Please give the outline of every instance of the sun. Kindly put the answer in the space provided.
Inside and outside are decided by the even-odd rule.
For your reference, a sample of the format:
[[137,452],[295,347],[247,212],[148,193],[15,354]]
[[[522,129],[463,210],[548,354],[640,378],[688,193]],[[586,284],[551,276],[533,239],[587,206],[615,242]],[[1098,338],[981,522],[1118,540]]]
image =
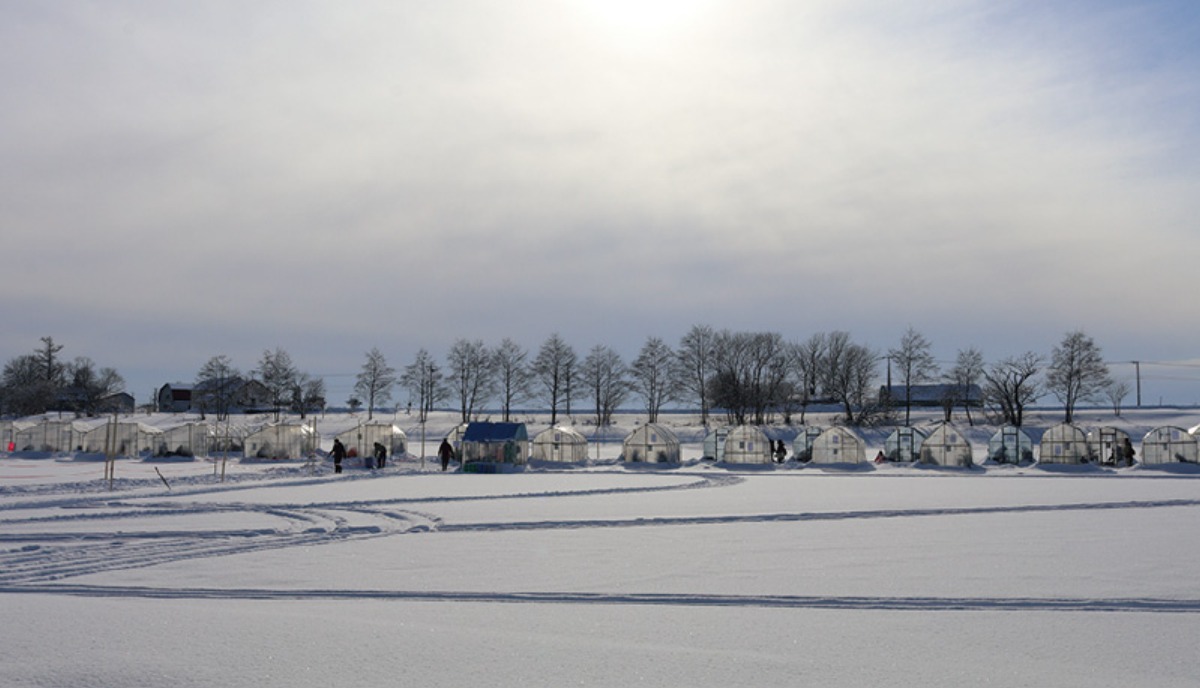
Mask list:
[[589,19],[606,29],[629,34],[637,34],[647,37],[668,35],[686,27],[705,12],[706,0],[587,0],[581,3]]

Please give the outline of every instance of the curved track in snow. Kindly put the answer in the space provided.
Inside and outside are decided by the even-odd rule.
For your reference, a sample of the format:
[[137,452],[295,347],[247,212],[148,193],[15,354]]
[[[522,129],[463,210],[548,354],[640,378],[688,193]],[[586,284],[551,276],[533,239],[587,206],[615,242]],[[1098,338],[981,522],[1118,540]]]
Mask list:
[[[209,503],[186,501],[198,495],[247,489],[313,483],[311,479],[229,486],[225,491],[218,486],[205,486],[159,501],[115,501],[112,494],[68,495],[61,492],[40,495],[45,498],[0,508],[0,591],[14,591],[22,586],[38,586],[75,577],[109,571],[149,567],[174,562],[290,547],[307,547],[331,543],[442,530],[444,525],[437,516],[401,507],[405,505],[459,501],[546,498],[666,491],[729,486],[742,480],[728,475],[703,475],[690,482],[661,486],[641,486],[487,495],[417,497],[285,505]],[[195,517],[194,522],[210,516],[249,516],[272,525],[259,528],[220,528],[166,529],[153,527],[168,517]],[[42,525],[53,525],[53,529],[41,530]],[[123,531],[131,523],[136,529]]]

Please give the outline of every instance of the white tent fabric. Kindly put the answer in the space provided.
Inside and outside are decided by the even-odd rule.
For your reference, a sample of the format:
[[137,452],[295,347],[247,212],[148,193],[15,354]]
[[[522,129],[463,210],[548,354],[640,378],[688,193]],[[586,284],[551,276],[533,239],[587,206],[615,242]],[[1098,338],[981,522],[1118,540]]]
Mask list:
[[15,435],[14,422],[9,420],[4,420],[0,419],[0,447],[0,451],[10,451],[15,448]]
[[825,430],[813,441],[811,463],[818,464],[853,464],[866,462],[865,445],[863,440],[847,428],[836,426]]
[[623,442],[623,453],[622,457],[625,462],[640,462],[679,463],[681,459],[679,439],[668,427],[653,423],[642,426],[633,431]]
[[139,422],[121,422],[115,423],[101,422],[92,425],[83,435],[81,441],[82,450],[86,452],[105,453],[111,446],[116,455],[125,456],[137,456],[144,453],[153,454],[159,450],[163,433],[161,429]]
[[825,429],[820,427],[812,426],[806,426],[801,428],[793,441],[792,448],[793,456],[797,462],[807,462],[811,460],[813,443],[821,434]]
[[387,421],[371,421],[363,422],[356,426],[336,435],[336,439],[340,440],[349,453],[352,449],[354,454],[360,456],[366,455],[373,456],[374,446],[376,442],[383,444],[387,449],[389,457],[402,456],[407,453],[407,435],[399,426]]
[[756,426],[746,425],[735,426],[730,430],[725,440],[722,461],[729,463],[752,464],[772,464],[773,460],[771,441],[766,432]]
[[964,435],[953,426],[949,424],[942,424],[933,430],[923,441],[920,448],[920,461],[941,466],[958,467],[970,467],[974,463],[971,445]]
[[573,428],[562,426],[553,426],[542,431],[533,438],[531,448],[531,458],[535,460],[558,462],[566,462],[579,463],[587,461],[588,455],[588,443],[586,438]]
[[732,426],[718,426],[709,432],[704,439],[703,450],[703,458],[722,462],[725,443]]
[[316,436],[311,427],[305,424],[285,423],[267,425],[247,435],[244,441],[244,457],[251,458],[289,459],[303,458],[316,450]]
[[1177,427],[1165,426],[1151,430],[1142,440],[1141,457],[1141,463],[1148,465],[1161,465],[1181,462],[1194,464],[1200,462],[1200,445],[1195,437],[1187,431]]
[[1089,453],[1087,437],[1083,430],[1074,425],[1066,423],[1061,423],[1046,430],[1041,439],[1039,447],[1038,462],[1044,464],[1080,464],[1088,461]]
[[1129,434],[1123,430],[1108,425],[1091,429],[1087,434],[1089,449],[1090,460],[1107,465],[1123,465],[1125,461],[1123,450],[1125,443],[1131,439]]
[[209,454],[212,436],[212,429],[209,424],[202,422],[188,422],[173,427],[165,428],[162,435],[159,439],[159,448],[155,451],[156,455],[191,456],[205,456]]
[[1032,439],[1022,429],[1015,426],[1008,425],[999,428],[989,441],[988,448],[988,459],[996,463],[1030,463],[1034,460]]
[[922,444],[925,440],[926,433],[917,428],[907,426],[903,426],[895,429],[885,441],[884,452],[887,460],[895,462],[914,462],[920,459],[920,451]]
[[21,451],[53,452],[72,451],[81,446],[83,435],[88,428],[78,426],[72,421],[44,420],[39,423],[16,427],[14,440],[16,450]]

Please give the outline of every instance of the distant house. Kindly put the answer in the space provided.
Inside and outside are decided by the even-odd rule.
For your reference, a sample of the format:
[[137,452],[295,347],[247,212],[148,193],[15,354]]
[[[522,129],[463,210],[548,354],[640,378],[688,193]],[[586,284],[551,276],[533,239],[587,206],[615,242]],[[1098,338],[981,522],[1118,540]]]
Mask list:
[[[160,412],[179,413],[217,411],[213,396],[221,394],[214,388],[216,382],[205,382],[198,385],[180,382],[164,384],[159,390],[157,396],[157,405]],[[238,377],[224,381],[228,411],[241,412],[256,412],[272,409],[270,391],[258,380]]]
[[135,409],[135,398],[130,394],[126,392],[117,392],[101,399],[98,404],[97,411],[104,413],[133,413]]
[[193,397],[194,385],[182,382],[166,383],[157,392],[157,407],[159,412],[180,413],[191,411],[193,406]]
[[906,385],[880,386],[879,399],[881,403],[896,406],[906,406],[911,398],[912,407],[942,407],[949,399],[957,407],[965,405],[976,407],[981,406],[983,397],[982,390],[978,385],[973,384],[965,387],[955,384]]
[[120,392],[97,398],[94,391],[75,386],[70,386],[58,390],[52,403],[47,407],[48,411],[73,413],[79,416],[92,416],[114,412],[125,413],[130,413],[134,411],[134,397],[126,392]]

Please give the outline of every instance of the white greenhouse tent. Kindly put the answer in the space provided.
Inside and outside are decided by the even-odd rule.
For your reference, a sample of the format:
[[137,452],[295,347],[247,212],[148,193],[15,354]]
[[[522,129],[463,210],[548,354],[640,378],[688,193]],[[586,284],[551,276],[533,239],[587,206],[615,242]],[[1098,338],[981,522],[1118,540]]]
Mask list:
[[949,424],[941,424],[930,433],[921,444],[920,453],[920,462],[925,463],[951,467],[970,467],[974,463],[971,445],[964,435],[953,426]]
[[0,420],[0,447],[0,451],[12,451],[15,447],[15,436],[14,421],[8,420]]
[[818,464],[853,464],[866,462],[865,444],[861,438],[847,428],[836,426],[825,430],[813,442],[811,454],[811,463]]
[[724,449],[720,460],[728,463],[751,464],[773,464],[773,441],[764,429],[750,425],[740,425],[730,429],[724,443]]
[[1030,437],[1019,427],[1009,425],[999,428],[989,441],[987,458],[996,463],[1032,463],[1034,459],[1033,450],[1033,443]]
[[1088,432],[1087,436],[1089,447],[1090,461],[1101,463],[1105,465],[1124,465],[1123,447],[1125,443],[1131,439],[1129,434],[1123,430],[1109,426],[1095,428]]
[[624,441],[622,459],[626,462],[680,463],[681,459],[679,440],[673,432],[664,426],[652,422],[635,429]]
[[703,458],[716,461],[722,461],[725,443],[732,426],[718,426],[709,432],[704,439],[703,448]]
[[824,432],[824,428],[813,426],[804,426],[799,431],[792,444],[792,450],[794,459],[799,462],[807,462],[811,460],[813,443]]
[[1194,464],[1200,462],[1200,445],[1195,437],[1187,431],[1177,427],[1165,426],[1151,430],[1142,440],[1141,457],[1141,463],[1148,465],[1161,465],[1181,462]]
[[116,456],[137,456],[143,454],[153,454],[159,449],[161,437],[164,433],[161,429],[137,421],[126,421],[114,423],[104,422],[92,425],[82,436],[82,450],[91,453],[107,453],[111,447]]
[[73,451],[82,445],[83,430],[78,428],[73,421],[51,420],[43,420],[42,422],[23,427],[17,426],[14,435],[15,448],[19,451],[58,452]]
[[293,459],[303,458],[315,452],[317,447],[317,437],[312,427],[308,424],[286,423],[274,423],[262,427],[248,434],[244,440],[244,456],[248,458]]
[[1079,427],[1068,423],[1061,423],[1047,429],[1041,439],[1039,447],[1038,462],[1042,464],[1079,464],[1087,462],[1089,455],[1087,436]]
[[926,433],[916,428],[908,426],[902,426],[896,428],[885,441],[883,453],[889,462],[914,462],[919,460],[921,447],[926,438]]
[[155,454],[159,456],[209,456],[212,437],[212,427],[206,422],[188,422],[171,427],[164,428]]
[[375,442],[382,444],[387,448],[389,458],[407,454],[407,437],[405,433],[399,426],[387,421],[378,421],[370,420],[340,433],[335,436],[345,447],[350,456],[373,456]]
[[531,443],[531,458],[535,460],[555,462],[582,463],[588,459],[588,443],[586,437],[574,429],[563,426],[553,426],[542,431],[535,436]]

